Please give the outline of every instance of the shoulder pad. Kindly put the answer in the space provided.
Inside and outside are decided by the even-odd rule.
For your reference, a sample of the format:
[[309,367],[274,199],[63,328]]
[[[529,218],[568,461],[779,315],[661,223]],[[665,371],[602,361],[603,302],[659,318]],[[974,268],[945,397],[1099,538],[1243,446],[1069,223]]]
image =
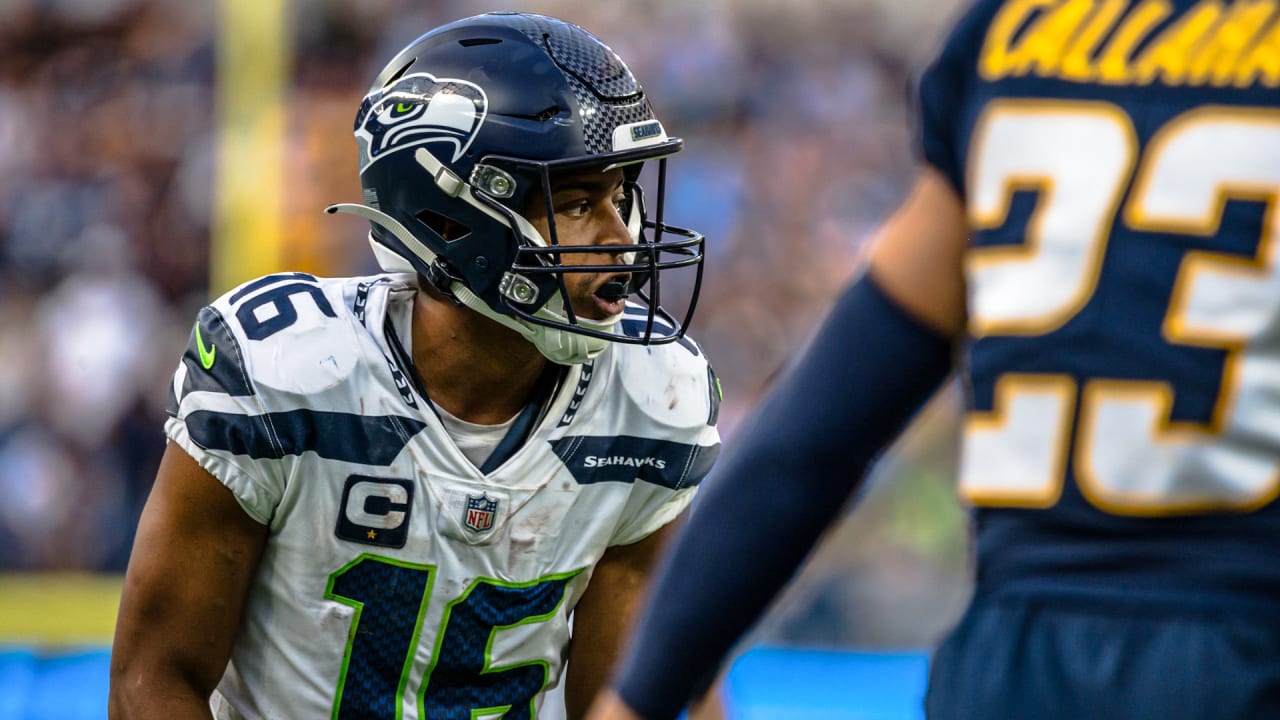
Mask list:
[[651,418],[665,425],[676,427],[714,426],[717,422],[721,393],[719,381],[705,355],[693,340],[686,336],[679,341],[662,345],[644,346],[616,344],[612,347],[617,376],[633,404]]
[[[303,394],[319,392],[339,384],[353,370],[359,358],[356,324],[344,299],[346,280],[321,280],[304,273],[285,273],[262,277],[228,292],[202,311],[185,358],[189,371],[210,375],[228,393],[238,390],[253,394],[253,387]],[[199,367],[192,367],[189,357],[199,360]],[[219,342],[227,348],[220,351]]]

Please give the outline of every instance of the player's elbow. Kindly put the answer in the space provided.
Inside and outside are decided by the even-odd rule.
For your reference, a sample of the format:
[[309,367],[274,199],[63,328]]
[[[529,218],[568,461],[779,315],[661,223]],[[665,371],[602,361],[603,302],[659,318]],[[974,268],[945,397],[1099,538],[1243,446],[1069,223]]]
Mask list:
[[131,654],[113,653],[110,665],[108,707],[108,720],[148,720],[152,718],[210,718],[209,700],[212,690],[195,681],[190,673],[182,672],[180,663],[154,661]]
[[148,693],[146,674],[141,663],[131,656],[113,653],[110,664],[108,707],[108,720],[127,720],[145,717],[145,699]]
[[108,720],[126,720],[142,716],[139,712],[142,678],[135,665],[126,659],[113,654],[110,665],[108,705]]

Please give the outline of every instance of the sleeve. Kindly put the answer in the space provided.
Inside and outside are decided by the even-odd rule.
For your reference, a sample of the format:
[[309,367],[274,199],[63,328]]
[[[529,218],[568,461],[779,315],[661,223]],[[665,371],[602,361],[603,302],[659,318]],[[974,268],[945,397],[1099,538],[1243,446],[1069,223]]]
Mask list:
[[619,526],[608,546],[626,545],[636,543],[652,534],[674,520],[693,500],[696,490],[692,488],[677,492],[655,493],[641,487],[639,492],[633,492],[624,513],[628,520]]
[[659,483],[644,481],[636,482],[621,519],[609,545],[624,545],[638,542],[674,520],[694,499],[700,484],[711,468],[719,452],[719,438],[717,430],[712,426],[705,426],[691,444],[680,444],[680,451],[664,461],[664,474],[669,479]]
[[230,489],[246,512],[258,522],[268,525],[284,493],[285,475],[271,440],[277,436],[262,396],[253,379],[252,369],[242,336],[227,318],[229,306],[223,298],[199,312],[186,349],[172,380],[167,408],[169,417],[165,425],[166,436],[194,458],[198,464]]
[[917,159],[939,170],[950,182],[960,197],[964,197],[964,179],[963,148],[966,140],[960,134],[966,126],[961,117],[966,109],[965,100],[976,80],[976,69],[990,2],[977,2],[964,14],[947,37],[940,51],[918,76],[913,86],[913,121]]
[[700,348],[690,340],[682,346],[668,346],[648,357],[671,362],[666,368],[664,386],[674,394],[670,396],[646,394],[646,398],[659,400],[644,410],[648,419],[664,419],[661,437],[644,441],[645,450],[632,454],[648,464],[637,471],[637,478],[609,545],[624,545],[638,542],[674,520],[692,502],[703,479],[709,473],[719,454],[720,440],[716,426],[721,398],[719,382]]

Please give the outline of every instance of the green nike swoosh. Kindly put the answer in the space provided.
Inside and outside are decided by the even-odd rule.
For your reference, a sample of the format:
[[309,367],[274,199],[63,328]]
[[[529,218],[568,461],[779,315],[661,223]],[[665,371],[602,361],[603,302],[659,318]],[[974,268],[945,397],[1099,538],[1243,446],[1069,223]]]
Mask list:
[[207,350],[202,338],[200,326],[197,321],[195,328],[195,335],[201,363],[205,370],[211,369],[214,364],[216,355],[216,345],[210,345]]

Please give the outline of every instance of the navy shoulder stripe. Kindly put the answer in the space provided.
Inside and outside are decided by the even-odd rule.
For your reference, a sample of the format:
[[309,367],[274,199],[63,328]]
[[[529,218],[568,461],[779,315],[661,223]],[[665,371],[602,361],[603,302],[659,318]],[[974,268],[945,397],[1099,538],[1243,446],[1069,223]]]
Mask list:
[[187,369],[181,395],[183,397],[193,390],[222,392],[234,397],[253,396],[255,392],[246,372],[243,354],[237,341],[222,315],[214,307],[206,306],[199,313],[182,360]]
[[226,451],[256,459],[279,459],[312,451],[327,459],[378,466],[389,466],[412,437],[425,428],[426,422],[402,416],[366,416],[344,413],[307,410],[295,410],[259,415],[198,411],[187,416],[186,423],[192,439],[203,448]]
[[[624,316],[619,324],[624,334],[630,337],[637,338],[643,337],[646,324],[646,316],[635,317],[631,316]],[[674,329],[670,325],[655,318],[653,333],[653,337],[666,337],[674,333]],[[701,356],[701,352],[697,345],[686,336],[682,335],[675,342],[684,347],[696,357]]]
[[179,404],[172,380],[169,384],[165,408],[167,415],[177,418],[179,412]]
[[632,483],[638,480],[675,490],[698,485],[710,470],[719,452],[719,444],[707,446],[631,436],[566,436],[552,443],[553,450],[561,459],[579,484],[606,482]]

